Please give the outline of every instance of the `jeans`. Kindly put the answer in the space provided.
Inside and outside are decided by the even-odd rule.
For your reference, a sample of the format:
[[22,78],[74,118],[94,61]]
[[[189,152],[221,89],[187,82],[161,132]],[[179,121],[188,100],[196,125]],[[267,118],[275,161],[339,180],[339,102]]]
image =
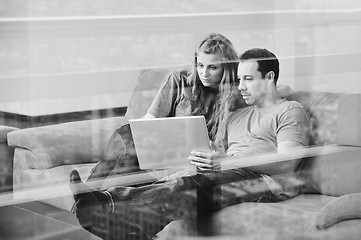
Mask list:
[[[260,174],[242,169],[231,169],[222,171],[220,170],[198,171],[191,175],[185,172],[179,172],[171,176],[166,179],[162,179],[149,184],[135,187],[119,186],[111,187],[105,190],[111,197],[114,213],[109,215],[109,219],[119,219],[125,217],[119,222],[127,222],[122,231],[130,232],[130,226],[137,228],[141,240],[145,236],[153,236],[171,221],[181,219],[194,225],[195,224],[200,232],[209,233],[209,227],[213,224],[208,222],[207,214],[227,206],[237,204],[243,202],[276,201]],[[129,125],[125,125],[116,130],[123,139],[125,152],[123,156],[117,159],[110,165],[109,160],[101,161],[89,179],[91,180],[93,176],[115,176],[139,170],[139,167]],[[149,214],[157,215],[158,219],[154,225],[150,227],[150,223],[145,221]],[[136,216],[131,218],[126,216],[130,211],[129,215]],[[123,239],[129,239],[128,235]]]
[[213,188],[231,187],[236,190],[245,192],[242,201],[252,201],[264,197],[268,199],[272,198],[267,185],[259,174],[243,169],[229,169],[231,170],[219,171],[206,171],[198,172],[197,174],[188,176],[179,176],[179,174],[170,177],[164,181],[160,180],[148,185],[136,187],[128,187],[120,186],[112,187],[107,190],[112,196],[114,202],[122,202],[131,205],[142,205],[151,203],[157,201],[161,201],[170,197],[174,194],[188,190],[195,190],[203,192],[204,195],[212,196],[215,189]]
[[[143,234],[153,236],[169,223],[175,220],[182,219],[188,226],[192,226],[197,230],[199,235],[213,234],[211,233],[217,229],[213,227],[212,218],[207,217],[214,211],[218,210],[227,206],[237,204],[242,202],[277,201],[270,192],[267,185],[259,174],[243,169],[233,169],[222,171],[203,171],[191,176],[180,173],[174,175],[163,181],[158,181],[147,185],[136,187],[130,187],[120,186],[112,187],[107,190],[111,195],[114,201],[115,214],[121,215],[125,214],[125,209],[134,211],[138,211],[139,218],[131,223],[141,227]],[[144,220],[149,212],[156,213],[162,223],[151,227]]]

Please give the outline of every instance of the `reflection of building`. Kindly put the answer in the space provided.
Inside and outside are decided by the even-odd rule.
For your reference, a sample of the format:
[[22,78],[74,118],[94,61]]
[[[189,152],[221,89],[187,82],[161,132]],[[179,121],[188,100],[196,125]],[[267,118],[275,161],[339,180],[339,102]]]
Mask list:
[[[164,200],[150,204],[133,206],[123,203],[116,203],[115,213],[107,215],[101,207],[94,209],[93,214],[91,228],[93,233],[106,240],[117,239],[144,239],[146,233],[153,235],[160,231],[166,225],[171,221],[182,218],[196,216],[197,212],[197,195],[196,190],[191,190],[176,194]],[[241,181],[222,185],[221,189],[215,187],[213,198],[217,206],[225,207],[231,205],[250,200],[249,197],[253,193],[261,190],[254,187],[258,185],[253,181],[259,181],[256,179]]]
[[4,168],[0,167],[0,192],[12,191],[12,172],[7,171],[9,170],[8,168]]
[[1,145],[0,147],[0,193],[3,192],[10,191],[12,190],[13,182],[12,176],[13,174],[12,159],[7,159],[6,157],[7,153],[4,151],[8,151],[10,152],[11,151],[5,148],[1,148]]
[[166,200],[150,204],[134,206],[122,203],[117,203],[115,213],[111,214],[106,214],[100,206],[92,211],[92,216],[93,214],[91,231],[103,239],[109,240],[114,239],[144,239],[146,233],[153,235],[160,231],[168,223],[173,220],[185,217],[196,213],[196,196],[195,191],[176,194]]

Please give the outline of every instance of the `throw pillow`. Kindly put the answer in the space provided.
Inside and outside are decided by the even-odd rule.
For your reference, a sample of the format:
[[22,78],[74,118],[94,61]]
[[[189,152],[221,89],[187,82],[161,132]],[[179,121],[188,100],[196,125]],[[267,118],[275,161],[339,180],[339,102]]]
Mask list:
[[344,195],[333,200],[327,204],[321,209],[316,218],[316,227],[319,229],[324,229],[330,227],[335,224],[341,221],[345,220],[361,218],[361,193],[352,194]]

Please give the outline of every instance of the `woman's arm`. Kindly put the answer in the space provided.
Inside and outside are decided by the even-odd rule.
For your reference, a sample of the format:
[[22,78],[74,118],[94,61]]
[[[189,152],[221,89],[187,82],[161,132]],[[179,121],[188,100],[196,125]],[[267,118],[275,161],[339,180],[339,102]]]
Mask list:
[[147,112],[144,116],[141,117],[141,119],[146,119],[157,118],[155,116]]

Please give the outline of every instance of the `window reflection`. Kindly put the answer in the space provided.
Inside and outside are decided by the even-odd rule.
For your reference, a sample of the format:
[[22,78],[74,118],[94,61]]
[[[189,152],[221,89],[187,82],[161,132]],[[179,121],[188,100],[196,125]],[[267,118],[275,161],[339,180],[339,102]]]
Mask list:
[[[139,72],[145,69],[170,69],[179,68],[189,63],[198,39],[209,32],[218,31],[230,38],[239,52],[252,47],[263,47],[274,50],[280,56],[282,77],[280,84],[289,86],[295,90],[352,94],[361,94],[359,59],[361,55],[360,43],[360,2],[356,0],[339,1],[335,0],[321,1],[304,0],[291,3],[285,0],[269,1],[203,1],[149,1],[96,1],[90,4],[84,0],[63,2],[59,0],[45,1],[0,1],[0,84],[0,125],[16,127],[21,129],[88,120],[118,117],[125,115],[138,80]],[[197,207],[197,195],[195,191],[188,191],[165,202],[138,208],[120,204],[114,215],[107,215],[100,209],[94,209],[88,228],[104,239],[131,239],[128,233],[147,231],[156,233],[173,220],[192,215]],[[315,130],[311,132],[315,146],[333,144],[345,139],[352,139],[347,144],[354,145],[353,140],[359,125],[352,126],[355,132],[348,132],[340,137],[338,123],[341,111],[352,119],[359,109],[341,108],[331,95],[316,100],[320,102],[313,110],[314,120],[312,124]],[[5,199],[14,192],[13,173],[20,165],[14,165],[13,154],[31,159],[34,153],[24,153],[28,146],[8,146],[6,132],[0,146],[0,198]],[[248,182],[236,182],[222,188],[216,196],[222,206],[230,205],[247,194]],[[94,153],[93,163],[105,152],[107,141],[98,141],[94,138],[88,140]],[[101,125],[90,125],[89,130],[103,137],[111,131],[110,123],[106,131],[100,131]],[[34,186],[39,186],[45,181],[43,175],[35,175]],[[152,92],[144,90],[135,94],[152,97]],[[249,218],[250,225],[254,226],[262,219]],[[63,189],[67,188],[67,173],[63,173]],[[133,19],[137,23],[127,28],[124,23]],[[32,232],[41,232],[36,224],[30,226]],[[59,170],[47,174],[58,177]],[[142,228],[130,223],[143,222]],[[11,205],[9,201],[2,200],[1,205]],[[306,213],[300,213],[304,219],[311,217]],[[261,213],[256,211],[246,216],[253,216]],[[22,199],[31,204],[33,199]],[[35,171],[32,166],[27,173]],[[35,154],[45,154],[42,150]],[[29,211],[36,213],[34,207]],[[327,165],[326,169],[335,168]]]

